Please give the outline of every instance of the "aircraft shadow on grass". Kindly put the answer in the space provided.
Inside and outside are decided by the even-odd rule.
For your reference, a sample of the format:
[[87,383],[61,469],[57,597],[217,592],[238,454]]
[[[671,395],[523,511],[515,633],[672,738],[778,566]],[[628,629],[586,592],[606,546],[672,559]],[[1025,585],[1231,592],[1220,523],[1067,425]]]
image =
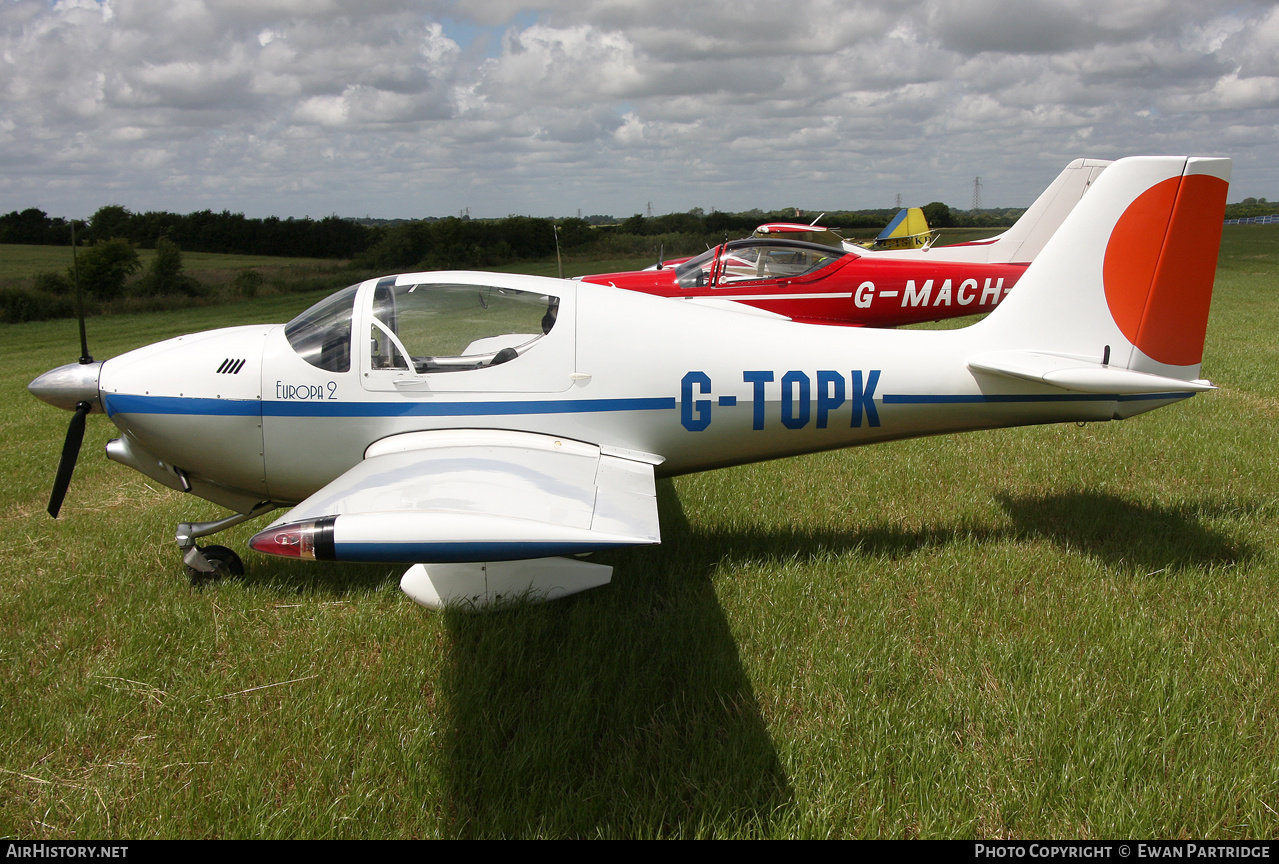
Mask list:
[[1068,550],[1076,550],[1113,567],[1125,567],[1152,575],[1176,568],[1207,568],[1227,566],[1245,561],[1256,555],[1256,547],[1203,524],[1204,519],[1254,509],[1250,505],[1208,501],[1171,507],[1136,503],[1114,495],[1095,491],[1074,491],[1037,496],[1015,496],[1001,493],[997,498],[1013,522],[1012,536],[1020,540],[1043,537]]
[[[607,591],[586,593],[548,604],[518,604],[477,614],[462,610],[443,610],[449,661],[436,689],[438,710],[446,712],[446,735],[405,756],[405,764],[435,763],[447,783],[446,804],[453,834],[460,837],[527,836],[705,836],[716,831],[769,835],[769,821],[793,799],[790,785],[778,759],[703,556],[685,557],[683,540],[671,546],[602,555],[627,573]],[[271,561],[269,566],[254,565],[244,579],[307,593],[358,594],[377,590],[404,568]],[[658,485],[660,515],[671,537],[695,540],[671,483]],[[436,771],[425,766],[409,783],[422,782],[421,799],[438,801],[442,790],[427,788]]]
[[[993,543],[1044,538],[1067,550],[1091,556],[1109,567],[1128,567],[1148,572],[1173,567],[1211,567],[1231,565],[1254,556],[1255,547],[1202,524],[1205,518],[1253,509],[1245,505],[1205,502],[1172,508],[1134,502],[1112,495],[1087,490],[1030,496],[998,495],[997,499],[1011,521],[1012,525],[939,525],[917,528],[886,524],[855,530],[796,529],[792,530],[741,530],[704,533],[689,537],[688,547],[706,569],[727,561],[777,562],[808,558],[818,554],[857,554],[873,558],[904,559],[922,550],[943,547],[955,542]],[[666,542],[680,542],[668,532]]]
[[[1105,493],[1081,492],[999,498],[1013,524],[982,529],[938,527],[913,531],[887,526],[861,531],[732,532],[705,534],[691,531],[670,483],[657,487],[667,545],[636,555],[617,556],[632,572],[614,583],[614,599],[601,594],[570,600],[571,611],[554,613],[554,606],[530,606],[516,614],[449,616],[454,656],[448,688],[453,709],[448,769],[459,834],[504,835],[533,825],[550,834],[632,834],[644,826],[658,834],[696,833],[703,825],[768,833],[769,820],[789,807],[793,795],[709,576],[725,560],[784,561],[821,551],[901,558],[953,542],[995,542],[1040,538],[1118,566],[1148,572],[1169,568],[1225,566],[1252,557],[1253,548],[1201,523],[1230,507],[1210,505],[1173,508],[1139,504]],[[557,760],[529,759],[529,751],[560,750]]]
[[[448,733],[423,757],[438,761],[447,786],[449,820],[457,836],[517,836],[532,832],[549,836],[699,835],[716,830],[768,834],[770,821],[792,804],[793,795],[710,577],[724,561],[783,561],[829,552],[898,559],[955,542],[993,543],[1041,538],[1115,566],[1154,574],[1170,568],[1227,566],[1255,555],[1252,547],[1202,523],[1240,507],[1208,502],[1172,508],[1134,503],[1114,495],[1088,491],[997,498],[1012,524],[911,529],[888,525],[853,531],[821,530],[696,532],[690,526],[671,482],[658,484],[659,506],[667,540],[663,547],[601,556],[628,571],[611,590],[480,614],[444,611],[450,661],[439,687]],[[375,589],[398,574],[379,567],[273,567],[273,578],[315,589],[320,579],[347,573],[330,590],[341,593]]]
[[[555,604],[537,604],[494,614],[446,613],[453,660],[442,686],[451,710],[445,767],[459,836],[513,836],[535,830],[548,836],[705,836],[715,831],[769,834],[769,820],[792,800],[790,785],[778,759],[727,620],[702,561],[677,561],[657,548],[636,556],[618,555],[618,563],[634,562],[633,578],[615,581],[615,591],[583,595],[556,611]],[[688,523],[671,483],[658,486],[660,518],[674,536],[688,535]]]

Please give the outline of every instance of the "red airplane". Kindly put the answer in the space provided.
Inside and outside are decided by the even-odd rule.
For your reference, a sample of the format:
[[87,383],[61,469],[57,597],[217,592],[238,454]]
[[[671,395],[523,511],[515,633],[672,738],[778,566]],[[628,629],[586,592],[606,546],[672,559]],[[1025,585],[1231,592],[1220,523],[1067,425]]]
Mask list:
[[[894,250],[868,250],[844,240],[839,246],[781,238],[784,226],[770,225],[769,234],[725,243],[680,263],[648,270],[583,276],[582,281],[805,322],[851,326],[888,327],[989,312],[1002,300],[1108,162],[1081,158],[1070,163],[1011,229],[994,238],[949,246]],[[793,226],[806,232],[816,230],[811,226]]]

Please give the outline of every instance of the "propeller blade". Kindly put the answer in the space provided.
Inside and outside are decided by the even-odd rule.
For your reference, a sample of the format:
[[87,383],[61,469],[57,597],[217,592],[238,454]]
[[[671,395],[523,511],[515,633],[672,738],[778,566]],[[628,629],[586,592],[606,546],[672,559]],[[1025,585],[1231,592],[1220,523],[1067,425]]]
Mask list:
[[75,413],[70,422],[48,507],[49,514],[56,519],[58,515],[70,482],[84,437],[86,418],[91,409],[90,403],[83,401],[77,404]]

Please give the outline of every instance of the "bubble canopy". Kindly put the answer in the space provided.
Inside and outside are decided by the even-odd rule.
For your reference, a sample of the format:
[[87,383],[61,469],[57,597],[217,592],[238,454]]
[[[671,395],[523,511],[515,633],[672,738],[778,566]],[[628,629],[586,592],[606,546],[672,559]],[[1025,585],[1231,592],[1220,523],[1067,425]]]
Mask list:
[[544,293],[488,285],[410,282],[398,284],[394,276],[380,280],[361,296],[362,283],[349,287],[312,306],[285,326],[285,335],[294,351],[311,365],[337,374],[351,369],[352,337],[358,300],[364,305],[370,349],[369,366],[372,370],[398,370],[419,374],[458,371],[501,364],[517,358],[555,327],[560,298]]

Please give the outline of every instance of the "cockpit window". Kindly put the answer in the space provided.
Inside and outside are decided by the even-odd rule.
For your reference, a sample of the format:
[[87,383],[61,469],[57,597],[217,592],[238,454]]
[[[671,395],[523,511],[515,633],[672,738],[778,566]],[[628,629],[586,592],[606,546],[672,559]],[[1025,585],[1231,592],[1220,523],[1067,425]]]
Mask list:
[[293,349],[305,360],[312,365],[330,372],[348,372],[350,368],[352,313],[359,284],[349,287],[325,299],[308,309],[285,326],[285,335]]
[[717,281],[721,284],[750,280],[774,278],[787,278],[802,275],[829,263],[841,254],[827,247],[815,249],[797,245],[770,245],[745,246],[729,249],[721,256],[720,271]]
[[679,285],[685,288],[703,287],[707,284],[712,261],[719,246],[692,258],[676,267],[676,278]]
[[559,304],[559,297],[493,286],[438,284],[396,285],[391,278],[378,283],[373,300],[374,320],[370,327],[371,361],[372,369],[411,370],[419,374],[475,369],[504,363],[517,358],[554,327]]
[[676,276],[679,286],[686,288],[703,287],[710,283],[712,270],[714,268],[714,288],[727,288],[741,282],[768,279],[793,278],[823,267],[846,254],[841,250],[818,244],[781,241],[769,239],[734,241],[708,251],[676,267]]

